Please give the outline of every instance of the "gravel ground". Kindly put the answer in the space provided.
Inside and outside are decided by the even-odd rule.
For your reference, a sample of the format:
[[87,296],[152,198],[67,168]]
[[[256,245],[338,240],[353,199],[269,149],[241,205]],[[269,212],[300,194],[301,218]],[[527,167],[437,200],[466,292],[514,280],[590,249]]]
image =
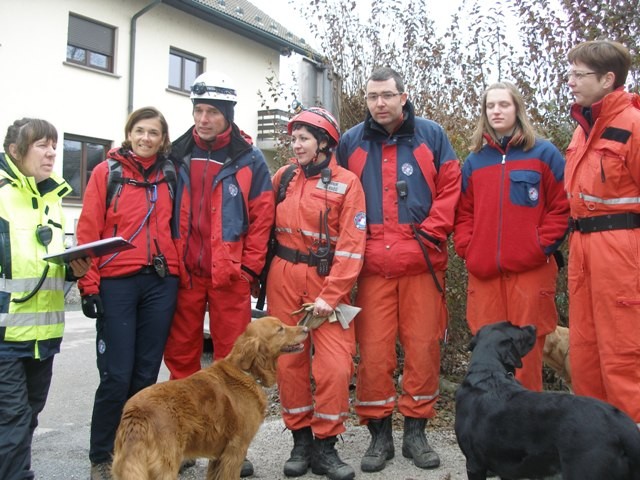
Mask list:
[[[429,442],[441,457],[441,466],[433,470],[423,470],[414,466],[410,460],[401,455],[402,431],[394,431],[394,439],[396,450],[396,455],[382,472],[372,473],[362,473],[359,468],[360,461],[369,443],[369,433],[365,426],[349,426],[336,447],[341,458],[356,469],[356,478],[376,480],[462,480],[466,478],[464,457],[459,449],[452,429],[443,429],[428,431]],[[292,447],[292,438],[280,419],[267,419],[249,447],[248,457],[254,464],[255,472],[252,478],[274,480],[285,479],[282,469]],[[183,480],[205,479],[207,460],[199,459],[196,466],[185,471],[179,478]],[[327,477],[314,475],[310,472],[299,479],[319,479]]]

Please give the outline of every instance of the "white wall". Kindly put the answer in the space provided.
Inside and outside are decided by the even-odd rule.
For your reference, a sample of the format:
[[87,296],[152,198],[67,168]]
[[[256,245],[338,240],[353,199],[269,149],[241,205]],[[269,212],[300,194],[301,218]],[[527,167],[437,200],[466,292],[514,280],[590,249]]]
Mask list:
[[[0,76],[0,140],[4,140],[7,127],[17,118],[28,116],[47,119],[57,127],[60,136],[55,170],[62,172],[62,136],[66,133],[112,140],[115,147],[122,142],[128,102],[130,29],[131,17],[151,2],[147,0],[0,0],[0,63],[3,67]],[[171,138],[178,138],[192,123],[189,95],[168,91],[169,49],[173,47],[205,58],[205,70],[221,70],[236,82],[239,98],[235,116],[236,123],[252,137],[257,137],[257,111],[261,108],[258,90],[267,91],[266,77],[279,72],[279,53],[260,44],[181,12],[164,4],[159,4],[137,19],[137,30],[135,80],[133,109],[151,104],[161,110],[169,122]],[[69,12],[116,27],[116,62],[114,74],[105,74],[65,64]],[[80,210],[79,206],[67,205],[67,230],[72,229]]]

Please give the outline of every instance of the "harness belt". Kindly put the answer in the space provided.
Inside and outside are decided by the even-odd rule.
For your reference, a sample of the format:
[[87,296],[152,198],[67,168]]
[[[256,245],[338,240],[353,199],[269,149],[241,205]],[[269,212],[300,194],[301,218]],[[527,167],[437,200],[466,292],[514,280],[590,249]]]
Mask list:
[[[318,258],[308,254],[304,254],[297,250],[286,247],[282,245],[278,244],[275,251],[275,255],[289,262],[296,264],[300,263],[304,263],[312,267],[318,266]],[[331,264],[333,259],[334,253],[332,250],[329,254],[329,264]]]
[[603,215],[599,216],[580,218],[569,218],[569,229],[571,232],[576,231],[583,233],[590,233],[610,230],[631,229],[640,228],[640,214],[629,212],[624,213]]

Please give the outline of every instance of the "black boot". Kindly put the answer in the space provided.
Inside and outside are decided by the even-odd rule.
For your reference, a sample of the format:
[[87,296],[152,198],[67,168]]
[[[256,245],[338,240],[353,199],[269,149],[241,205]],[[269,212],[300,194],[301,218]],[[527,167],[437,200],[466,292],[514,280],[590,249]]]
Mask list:
[[426,438],[424,431],[426,426],[427,420],[422,418],[417,418],[405,417],[404,426],[403,444],[402,451],[404,457],[413,459],[413,462],[417,467],[425,469],[435,468],[440,465],[440,459],[438,455],[430,446]]
[[311,463],[312,472],[317,475],[325,475],[331,480],[352,480],[355,476],[355,472],[353,468],[340,459],[335,448],[335,444],[337,440],[335,436],[322,439],[316,438],[314,439]]
[[392,415],[379,419],[375,419],[369,420],[367,427],[371,435],[371,442],[361,461],[361,470],[364,472],[375,472],[380,471],[385,468],[387,461],[393,458],[395,453],[392,435]]
[[242,478],[250,476],[254,474],[254,468],[252,462],[246,458],[245,458],[242,464],[240,476]]
[[284,464],[284,474],[288,477],[298,477],[306,474],[310,464],[313,446],[313,435],[310,427],[305,427],[301,429],[292,431],[294,442],[290,457]]

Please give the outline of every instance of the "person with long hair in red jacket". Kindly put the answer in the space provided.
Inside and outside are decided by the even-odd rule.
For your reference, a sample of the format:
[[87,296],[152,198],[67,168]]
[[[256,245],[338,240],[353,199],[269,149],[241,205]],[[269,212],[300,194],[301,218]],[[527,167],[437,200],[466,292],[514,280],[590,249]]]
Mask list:
[[542,390],[542,353],[546,335],[555,329],[558,319],[555,297],[558,266],[555,254],[567,234],[569,206],[564,191],[564,158],[553,144],[538,137],[527,115],[523,97],[512,82],[500,82],[492,85],[484,92],[481,103],[481,114],[471,142],[471,153],[464,162],[462,170],[462,193],[458,204],[454,232],[455,251],[465,260],[468,272],[467,321],[473,335],[484,325],[506,320],[521,326],[534,324],[537,328],[537,344],[523,360],[523,367],[516,372],[516,376],[526,388],[538,391]]
[[[100,383],[95,394],[90,437],[91,480],[110,479],[110,466],[115,434],[125,402],[137,392],[156,382],[176,303],[179,271],[179,258],[170,227],[173,205],[172,185],[175,181],[175,170],[165,155],[170,146],[168,126],[162,114],[152,106],[133,111],[125,126],[125,140],[120,147],[110,150],[106,160],[95,167],[88,183],[76,232],[78,243],[82,244],[114,236],[122,236],[137,248],[95,258],[90,270],[78,285],[82,296],[82,310],[87,317],[96,319],[96,352]],[[109,183],[115,181],[112,171],[117,169],[121,174],[115,188]]]

